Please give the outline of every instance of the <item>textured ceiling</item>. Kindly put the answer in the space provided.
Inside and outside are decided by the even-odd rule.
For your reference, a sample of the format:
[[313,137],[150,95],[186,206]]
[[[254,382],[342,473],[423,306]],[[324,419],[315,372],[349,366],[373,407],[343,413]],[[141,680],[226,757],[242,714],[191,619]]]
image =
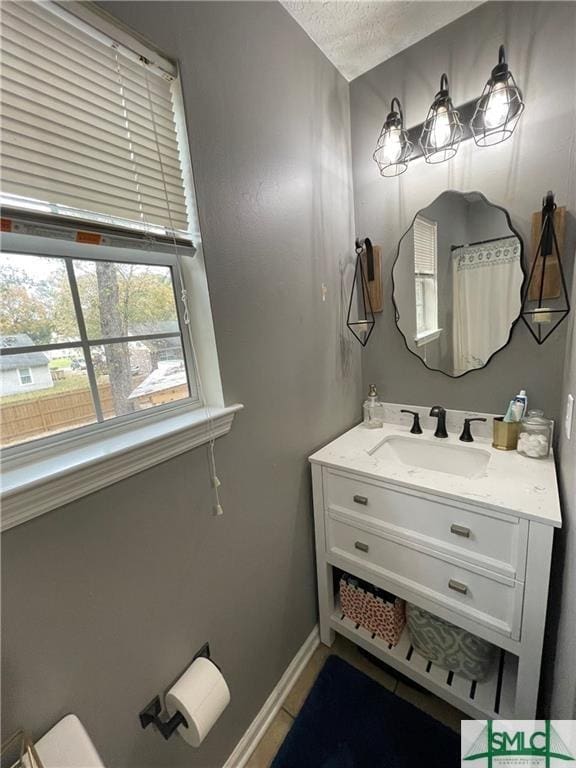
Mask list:
[[348,80],[353,79],[480,5],[482,0],[383,0],[376,2],[360,0],[350,1],[280,0],[286,9],[319,47],[327,57]]

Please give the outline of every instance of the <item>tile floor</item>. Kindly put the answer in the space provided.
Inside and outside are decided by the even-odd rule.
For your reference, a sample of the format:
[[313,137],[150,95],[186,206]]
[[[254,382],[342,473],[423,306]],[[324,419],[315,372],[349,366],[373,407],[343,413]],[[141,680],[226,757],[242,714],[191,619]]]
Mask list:
[[466,719],[466,715],[432,694],[416,688],[411,687],[408,683],[397,680],[392,673],[379,668],[363,656],[355,645],[338,634],[333,646],[329,648],[321,644],[315,652],[288,695],[283,706],[264,735],[247,764],[246,768],[268,768],[291,727],[295,717],[298,713],[328,655],[332,653],[338,655],[394,693],[418,707],[454,730],[460,732],[460,719]]

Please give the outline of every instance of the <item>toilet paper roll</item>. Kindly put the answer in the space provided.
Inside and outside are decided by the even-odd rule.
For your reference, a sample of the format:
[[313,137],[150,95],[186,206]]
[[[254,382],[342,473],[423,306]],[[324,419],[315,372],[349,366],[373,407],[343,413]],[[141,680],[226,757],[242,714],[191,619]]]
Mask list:
[[186,726],[182,725],[178,727],[178,732],[186,742],[196,748],[200,745],[230,701],[230,693],[224,677],[214,663],[205,657],[198,657],[165,695],[165,701],[167,712],[171,717],[177,710],[183,715],[186,721]]

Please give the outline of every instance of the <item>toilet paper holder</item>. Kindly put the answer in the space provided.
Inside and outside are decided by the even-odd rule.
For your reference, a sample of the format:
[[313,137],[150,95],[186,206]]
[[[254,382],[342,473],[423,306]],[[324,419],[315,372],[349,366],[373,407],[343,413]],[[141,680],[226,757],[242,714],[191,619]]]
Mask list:
[[[140,725],[144,729],[153,723],[167,741],[180,725],[187,727],[187,723],[181,712],[177,711],[168,719],[164,721],[161,717],[163,707],[161,699],[157,694],[152,700],[139,714]],[[207,641],[194,656],[191,663],[200,657],[204,657],[215,663],[211,658],[209,644]],[[178,677],[172,682],[177,682]],[[167,689],[171,689],[172,683]]]

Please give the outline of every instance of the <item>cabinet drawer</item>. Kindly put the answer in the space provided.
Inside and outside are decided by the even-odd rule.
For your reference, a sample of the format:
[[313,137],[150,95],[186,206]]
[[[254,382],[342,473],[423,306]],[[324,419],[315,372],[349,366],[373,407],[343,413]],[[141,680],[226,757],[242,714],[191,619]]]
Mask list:
[[523,585],[505,577],[487,575],[468,568],[464,565],[451,563],[434,554],[410,545],[404,545],[386,538],[384,534],[367,531],[327,516],[326,520],[328,556],[335,555],[339,558],[338,566],[348,568],[354,573],[354,564],[361,564],[365,570],[371,571],[398,585],[423,596],[494,630],[513,637],[518,636]]
[[384,528],[394,526],[396,534],[421,542],[427,546],[472,562],[482,567],[520,581],[524,579],[525,556],[528,525],[528,521],[511,516],[486,513],[470,509],[460,503],[447,500],[438,501],[421,495],[408,489],[396,490],[362,479],[324,469],[324,490],[326,511],[336,510],[342,513],[350,513],[352,525],[363,519],[380,522]]

